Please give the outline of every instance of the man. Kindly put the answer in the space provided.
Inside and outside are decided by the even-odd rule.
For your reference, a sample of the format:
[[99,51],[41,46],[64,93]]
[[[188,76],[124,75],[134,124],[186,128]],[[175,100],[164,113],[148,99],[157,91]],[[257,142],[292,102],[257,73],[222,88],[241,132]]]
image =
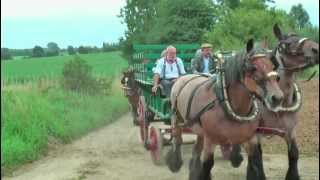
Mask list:
[[184,68],[183,61],[178,57],[176,57],[176,48],[173,46],[168,46],[165,52],[166,52],[165,56],[158,60],[156,67],[154,70],[154,76],[153,81],[154,79],[154,84],[152,90],[153,93],[157,93],[156,92],[159,86],[159,82],[162,86],[164,91],[164,93],[168,98],[170,95],[172,86],[178,77],[186,73]]
[[215,72],[215,66],[214,59],[212,53],[212,45],[207,43],[205,43],[201,45],[201,49],[198,50],[195,55],[191,62],[191,66],[192,72],[196,74],[201,73],[203,73],[210,74]]

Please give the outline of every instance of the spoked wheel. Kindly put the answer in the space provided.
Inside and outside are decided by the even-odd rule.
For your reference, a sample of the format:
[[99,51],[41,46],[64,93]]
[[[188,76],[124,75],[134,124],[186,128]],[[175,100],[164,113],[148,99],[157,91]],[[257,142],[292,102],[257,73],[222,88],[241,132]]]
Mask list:
[[147,121],[146,120],[146,113],[147,107],[146,105],[144,96],[140,96],[139,100],[138,113],[138,118],[140,130],[140,138],[144,145],[146,146],[148,141],[148,131],[149,125]]
[[160,129],[156,128],[151,126],[150,130],[149,143],[149,147],[151,158],[152,160],[155,165],[161,165],[164,163],[164,159],[162,154],[163,146],[163,139],[164,139],[162,134],[161,133]]

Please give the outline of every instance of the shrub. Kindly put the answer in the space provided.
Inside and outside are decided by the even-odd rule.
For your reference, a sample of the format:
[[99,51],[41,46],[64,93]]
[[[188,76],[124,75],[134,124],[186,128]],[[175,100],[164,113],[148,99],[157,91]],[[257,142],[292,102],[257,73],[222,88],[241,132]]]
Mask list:
[[65,63],[64,67],[63,68],[63,78],[62,83],[63,81],[63,87],[67,90],[76,91],[76,92],[92,94],[98,92],[99,86],[98,82],[97,81],[92,75],[92,68],[86,61],[82,59],[78,56],[75,57],[75,58]]

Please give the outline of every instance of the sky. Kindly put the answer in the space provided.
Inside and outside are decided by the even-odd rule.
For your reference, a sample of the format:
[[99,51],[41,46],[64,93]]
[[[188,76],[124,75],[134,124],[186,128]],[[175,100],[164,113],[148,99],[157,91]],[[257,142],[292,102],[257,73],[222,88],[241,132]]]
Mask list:
[[[76,46],[85,45],[101,47],[103,42],[117,42],[124,34],[126,28],[125,24],[121,24],[121,19],[117,17],[120,13],[120,8],[125,5],[125,0],[25,0],[1,0],[1,47],[16,48],[16,49],[31,48],[37,45],[44,47],[50,42],[56,42],[60,48],[65,48],[69,45]],[[292,5],[302,3],[309,15],[312,24],[319,26],[319,0],[275,0],[276,3],[270,5],[289,12]]]

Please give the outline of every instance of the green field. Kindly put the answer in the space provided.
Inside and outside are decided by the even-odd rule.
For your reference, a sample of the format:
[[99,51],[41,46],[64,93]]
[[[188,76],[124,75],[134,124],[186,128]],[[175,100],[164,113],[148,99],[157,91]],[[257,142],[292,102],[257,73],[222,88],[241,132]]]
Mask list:
[[[1,61],[1,79],[5,80],[12,79],[30,79],[35,78],[48,77],[53,78],[61,75],[63,66],[65,62],[75,57],[72,55],[66,55],[64,56],[47,57],[39,58],[17,59],[13,60]],[[108,75],[115,74],[121,71],[123,68],[127,66],[127,62],[121,58],[121,52],[112,52],[108,53],[81,54],[79,56],[83,59],[87,61],[93,68],[93,73],[101,75]]]
[[[120,71],[124,69],[128,66],[127,61],[122,58],[119,52],[111,52],[83,55],[80,56],[92,65],[94,74],[103,75],[103,77],[108,77],[113,78],[113,82],[107,87],[103,87],[108,93],[88,95],[64,90],[57,81],[48,80],[45,84],[41,84],[41,81],[35,81],[25,84],[18,83],[8,84],[1,88],[1,169],[4,169],[5,173],[9,172],[22,164],[38,159],[41,155],[45,154],[50,146],[52,139],[62,143],[66,143],[91,131],[114,121],[119,116],[128,111],[128,103],[120,88]],[[22,78],[30,76],[45,77],[51,73],[55,76],[59,76],[62,72],[63,63],[75,57],[72,56],[65,56],[61,57],[56,57],[32,59],[16,60],[1,62],[1,76],[6,75],[7,78]]]

